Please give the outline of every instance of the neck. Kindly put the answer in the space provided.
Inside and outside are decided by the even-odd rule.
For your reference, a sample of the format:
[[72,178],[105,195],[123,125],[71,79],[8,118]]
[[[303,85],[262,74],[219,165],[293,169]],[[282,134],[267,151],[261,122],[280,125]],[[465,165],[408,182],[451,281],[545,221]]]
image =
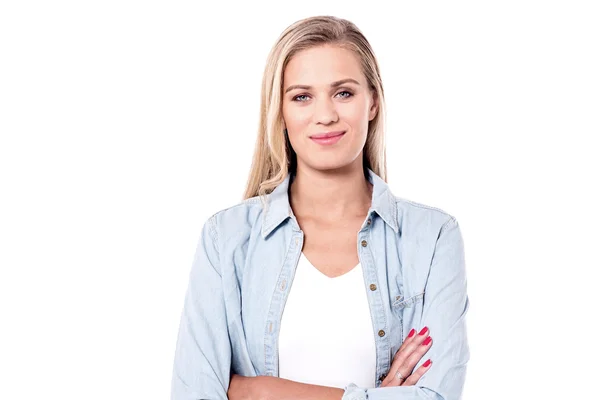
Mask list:
[[331,220],[337,220],[355,217],[364,217],[371,205],[372,193],[372,186],[364,176],[362,161],[337,170],[322,171],[311,169],[298,165],[295,177],[290,187],[290,203],[295,215],[300,218],[307,217]]

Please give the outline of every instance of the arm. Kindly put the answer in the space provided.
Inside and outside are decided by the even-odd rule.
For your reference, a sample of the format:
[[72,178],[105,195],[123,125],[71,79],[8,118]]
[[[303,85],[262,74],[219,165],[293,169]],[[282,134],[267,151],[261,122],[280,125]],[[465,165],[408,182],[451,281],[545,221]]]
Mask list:
[[[278,378],[258,377],[252,384],[258,399],[279,399],[310,400],[315,399],[362,400],[457,400],[461,398],[466,372],[466,365],[470,355],[467,339],[465,315],[469,307],[467,291],[463,241],[458,222],[452,217],[442,227],[435,248],[425,289],[424,308],[419,326],[428,326],[432,334],[433,343],[427,354],[433,363],[429,369],[414,386],[394,386],[374,388],[360,388],[350,383],[344,390],[321,386],[309,385]],[[422,359],[416,368],[423,364],[426,359]]]
[[345,390],[337,388],[307,384],[281,378],[268,376],[246,377],[235,375],[232,378],[230,388],[228,394],[230,400],[326,400],[340,400]]
[[[466,365],[470,357],[465,319],[469,304],[466,275],[463,238],[457,220],[451,216],[440,230],[436,244],[425,289],[424,307],[421,321],[418,322],[418,326],[428,326],[434,342],[428,352],[428,356],[432,361],[431,367],[414,386],[403,386],[363,389],[351,384],[347,386],[343,400],[385,400],[389,399],[404,400],[460,400],[466,375]],[[416,369],[426,360],[422,359]]]
[[212,400],[226,400],[230,374],[231,354],[218,253],[214,216],[207,221],[202,230],[193,261],[178,332],[171,386],[171,400],[207,399]]

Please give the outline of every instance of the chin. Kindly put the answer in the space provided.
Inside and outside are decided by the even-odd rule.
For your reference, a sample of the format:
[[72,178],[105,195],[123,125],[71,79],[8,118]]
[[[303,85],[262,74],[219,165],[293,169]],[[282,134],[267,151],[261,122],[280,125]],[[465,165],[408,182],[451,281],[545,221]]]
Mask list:
[[354,164],[355,160],[343,160],[331,158],[329,159],[311,160],[311,162],[306,162],[305,165],[310,168],[315,170],[322,171],[327,171],[338,170],[342,169],[349,168]]

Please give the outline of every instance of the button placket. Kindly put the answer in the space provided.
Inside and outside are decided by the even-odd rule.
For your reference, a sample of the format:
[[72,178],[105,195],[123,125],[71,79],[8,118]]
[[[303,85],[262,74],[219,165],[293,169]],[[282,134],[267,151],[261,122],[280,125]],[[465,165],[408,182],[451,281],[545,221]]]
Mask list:
[[[372,226],[373,222],[372,217],[369,216],[366,222],[366,228],[363,232],[363,236],[360,240],[360,248],[365,249],[358,253],[368,252],[368,246],[369,242],[367,237]],[[386,336],[386,332],[384,329],[380,329],[377,333],[378,337],[383,341],[387,340]],[[375,292],[378,288],[375,282],[368,285],[368,287],[371,292]],[[385,379],[387,375],[385,373],[378,377],[378,386]],[[373,297],[377,294],[373,293]],[[368,255],[365,256],[369,257]]]

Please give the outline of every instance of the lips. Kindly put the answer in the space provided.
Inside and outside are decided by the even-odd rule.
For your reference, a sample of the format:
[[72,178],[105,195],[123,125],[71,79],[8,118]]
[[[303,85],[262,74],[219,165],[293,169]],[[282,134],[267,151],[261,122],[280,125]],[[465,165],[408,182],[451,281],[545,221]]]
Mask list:
[[335,132],[330,132],[322,133],[310,136],[311,140],[321,145],[332,145],[336,143],[341,140],[345,133],[345,131],[337,131]]
[[311,139],[324,139],[339,136],[345,133],[345,131],[332,131],[330,132],[326,132],[313,135],[310,136]]

